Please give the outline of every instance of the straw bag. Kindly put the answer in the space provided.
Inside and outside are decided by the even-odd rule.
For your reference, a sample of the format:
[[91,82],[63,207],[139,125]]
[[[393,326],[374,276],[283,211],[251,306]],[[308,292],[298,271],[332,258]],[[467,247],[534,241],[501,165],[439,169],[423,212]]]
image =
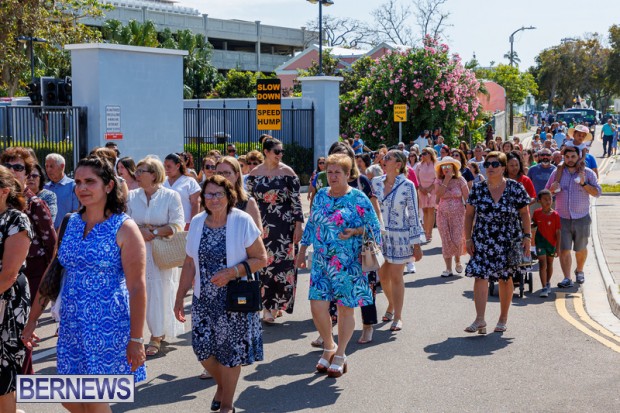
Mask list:
[[369,237],[364,227],[363,240],[362,251],[361,253],[362,269],[363,272],[377,271],[385,263],[385,259],[383,255],[380,247],[375,240],[374,234],[371,228],[370,233],[371,237]]
[[173,234],[172,236],[163,238],[155,238],[152,242],[152,253],[155,264],[161,269],[168,269],[181,266],[183,265],[186,255],[186,246],[187,232],[181,231]]

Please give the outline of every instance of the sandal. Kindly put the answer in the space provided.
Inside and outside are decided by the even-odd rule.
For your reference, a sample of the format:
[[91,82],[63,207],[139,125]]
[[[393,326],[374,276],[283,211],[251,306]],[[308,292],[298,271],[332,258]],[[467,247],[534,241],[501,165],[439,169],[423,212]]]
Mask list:
[[264,310],[263,313],[262,321],[266,324],[269,325],[274,325],[275,323],[275,319],[269,310]]
[[460,262],[456,264],[455,268],[456,272],[460,274],[461,273],[462,273],[464,268],[462,264]]
[[386,311],[386,312],[382,318],[383,323],[384,322],[388,322],[393,320],[393,313]]
[[347,372],[347,356],[333,356],[334,361],[337,359],[342,360],[342,364],[332,363],[327,371],[328,377],[332,378],[336,378],[340,377]]
[[323,347],[323,340],[319,335],[319,337],[310,343],[312,347],[321,348]]
[[357,343],[362,344],[367,344],[371,342],[372,342],[372,338],[374,330],[375,329],[371,326],[367,327],[363,327],[362,333],[360,337],[357,342]]
[[334,354],[331,355],[328,360],[323,357],[324,353],[334,353],[337,351],[338,347],[336,344],[333,349],[330,350],[324,349],[322,357],[319,360],[316,366],[316,371],[319,373],[326,373],[331,366],[332,361],[334,357]]
[[505,332],[507,329],[506,323],[497,323],[496,328],[495,326],[494,332],[501,333]]
[[472,333],[478,332],[478,334],[486,334],[486,326],[487,326],[486,322],[482,321],[483,322],[476,321],[464,329],[465,332]]
[[283,314],[282,310],[278,310],[276,314],[275,318],[279,318],[283,316]]
[[[209,373],[207,369],[203,369],[205,370],[200,374],[199,378],[202,380],[208,379],[212,378],[211,374]],[[219,410],[219,409],[220,408],[216,409]]]
[[146,348],[145,352],[146,356],[153,356],[157,355],[160,351],[161,347],[161,338],[158,342],[157,340],[151,339],[147,345]]
[[403,326],[402,321],[403,320],[399,320],[393,322],[390,328],[390,331],[401,331]]

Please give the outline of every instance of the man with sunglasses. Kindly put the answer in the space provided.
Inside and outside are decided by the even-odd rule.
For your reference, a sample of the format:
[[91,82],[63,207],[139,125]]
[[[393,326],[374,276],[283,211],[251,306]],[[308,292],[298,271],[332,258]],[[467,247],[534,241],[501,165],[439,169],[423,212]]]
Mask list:
[[227,148],[227,152],[228,156],[232,156],[233,157],[238,158],[238,157],[235,145],[233,144],[228,144]]
[[585,280],[583,271],[587,255],[587,247],[590,231],[591,219],[589,214],[590,196],[599,197],[602,191],[595,174],[589,167],[579,168],[578,164],[580,157],[578,149],[574,146],[570,146],[563,149],[564,159],[564,170],[559,182],[555,182],[556,170],[552,173],[545,187],[555,193],[556,203],[556,209],[561,219],[560,262],[564,278],[557,286],[561,288],[569,288],[573,286],[570,271],[572,266],[571,247],[575,253],[576,265],[575,275],[577,284],[582,284]]

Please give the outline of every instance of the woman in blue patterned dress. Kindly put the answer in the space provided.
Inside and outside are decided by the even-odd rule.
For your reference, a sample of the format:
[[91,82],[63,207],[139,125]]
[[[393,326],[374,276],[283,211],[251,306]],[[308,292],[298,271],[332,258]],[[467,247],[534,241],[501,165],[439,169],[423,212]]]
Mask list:
[[262,331],[259,312],[226,312],[227,282],[247,275],[243,262],[247,263],[252,273],[267,265],[267,254],[261,238],[261,233],[250,215],[234,207],[237,201],[237,196],[232,184],[222,176],[213,176],[206,179],[199,199],[205,211],[193,217],[188,233],[186,250],[187,254],[182,271],[174,309],[175,317],[185,323],[184,297],[194,284],[194,295],[192,305],[192,345],[197,358],[218,384],[210,409],[222,412],[234,412],[233,401],[241,367],[263,359]]
[[[312,244],[314,248],[309,294],[314,323],[323,341],[324,351],[316,367],[318,372],[327,372],[330,377],[339,377],[346,372],[347,358],[345,354],[346,348],[355,328],[354,307],[372,304],[373,298],[366,274],[362,272],[360,256],[364,231],[380,243],[380,227],[378,218],[368,197],[361,191],[349,186],[348,181],[353,161],[349,156],[342,154],[329,155],[326,164],[329,188],[320,189],[314,198],[309,220],[304,231],[296,264],[298,268],[306,268],[305,256],[307,247]],[[334,342],[329,308],[331,300],[335,300],[338,306],[338,345]]]
[[[81,159],[75,171],[76,195],[82,206],[80,210],[70,216],[58,253],[59,260],[65,270],[63,291],[59,297],[61,321],[58,334],[57,355],[57,370],[60,375],[107,374],[134,374],[136,382],[146,379],[145,354],[142,337],[146,311],[145,265],[146,260],[145,245],[137,225],[124,213],[126,206],[112,166],[108,161],[95,157]],[[37,321],[48,302],[37,294],[27,326],[24,330],[24,341],[30,346],[37,337],[34,331]],[[63,404],[70,411],[100,411],[102,405],[90,403]]]
[[402,151],[392,150],[385,155],[382,160],[386,174],[372,180],[373,189],[381,207],[381,212],[386,231],[383,241],[382,249],[386,262],[379,271],[379,277],[382,288],[388,300],[388,308],[382,321],[393,321],[390,330],[399,332],[403,327],[401,321],[405,290],[403,277],[405,264],[413,260],[418,261],[422,258],[422,251],[420,245],[425,239],[420,220],[416,190],[414,184],[406,178],[407,166],[407,159]]

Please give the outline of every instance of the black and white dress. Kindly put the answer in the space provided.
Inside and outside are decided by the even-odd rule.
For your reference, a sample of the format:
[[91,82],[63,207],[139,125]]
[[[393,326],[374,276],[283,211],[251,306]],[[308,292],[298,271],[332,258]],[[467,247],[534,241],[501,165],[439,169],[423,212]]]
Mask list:
[[[16,391],[16,376],[22,372],[22,367],[26,354],[26,348],[20,338],[28,318],[31,306],[31,300],[28,282],[24,273],[24,265],[21,266],[16,282],[10,288],[0,295],[0,300],[3,300],[4,311],[2,315],[2,322],[0,326],[0,396]],[[34,238],[29,219],[25,214],[10,208],[0,215],[0,269],[2,265],[1,261],[4,254],[4,246],[6,239],[20,232],[25,231],[30,239]]]
[[487,181],[479,182],[474,184],[468,198],[467,203],[475,208],[475,222],[472,235],[475,252],[466,266],[465,276],[486,279],[495,281],[499,279],[506,280],[524,273],[524,268],[517,266],[508,266],[507,261],[508,252],[516,240],[521,239],[523,232],[519,210],[530,203],[530,199],[522,184],[507,178],[505,189],[499,201],[495,204],[489,190]]
[[205,360],[212,356],[221,364],[227,367],[250,364],[254,362],[263,360],[263,350],[262,329],[258,312],[249,313],[231,312],[226,311],[226,301],[227,287],[219,287],[211,283],[211,279],[216,272],[227,267],[226,250],[226,226],[218,228],[211,228],[204,224],[198,252],[200,276],[200,297],[193,297],[192,312],[192,343],[193,349],[199,361]]

